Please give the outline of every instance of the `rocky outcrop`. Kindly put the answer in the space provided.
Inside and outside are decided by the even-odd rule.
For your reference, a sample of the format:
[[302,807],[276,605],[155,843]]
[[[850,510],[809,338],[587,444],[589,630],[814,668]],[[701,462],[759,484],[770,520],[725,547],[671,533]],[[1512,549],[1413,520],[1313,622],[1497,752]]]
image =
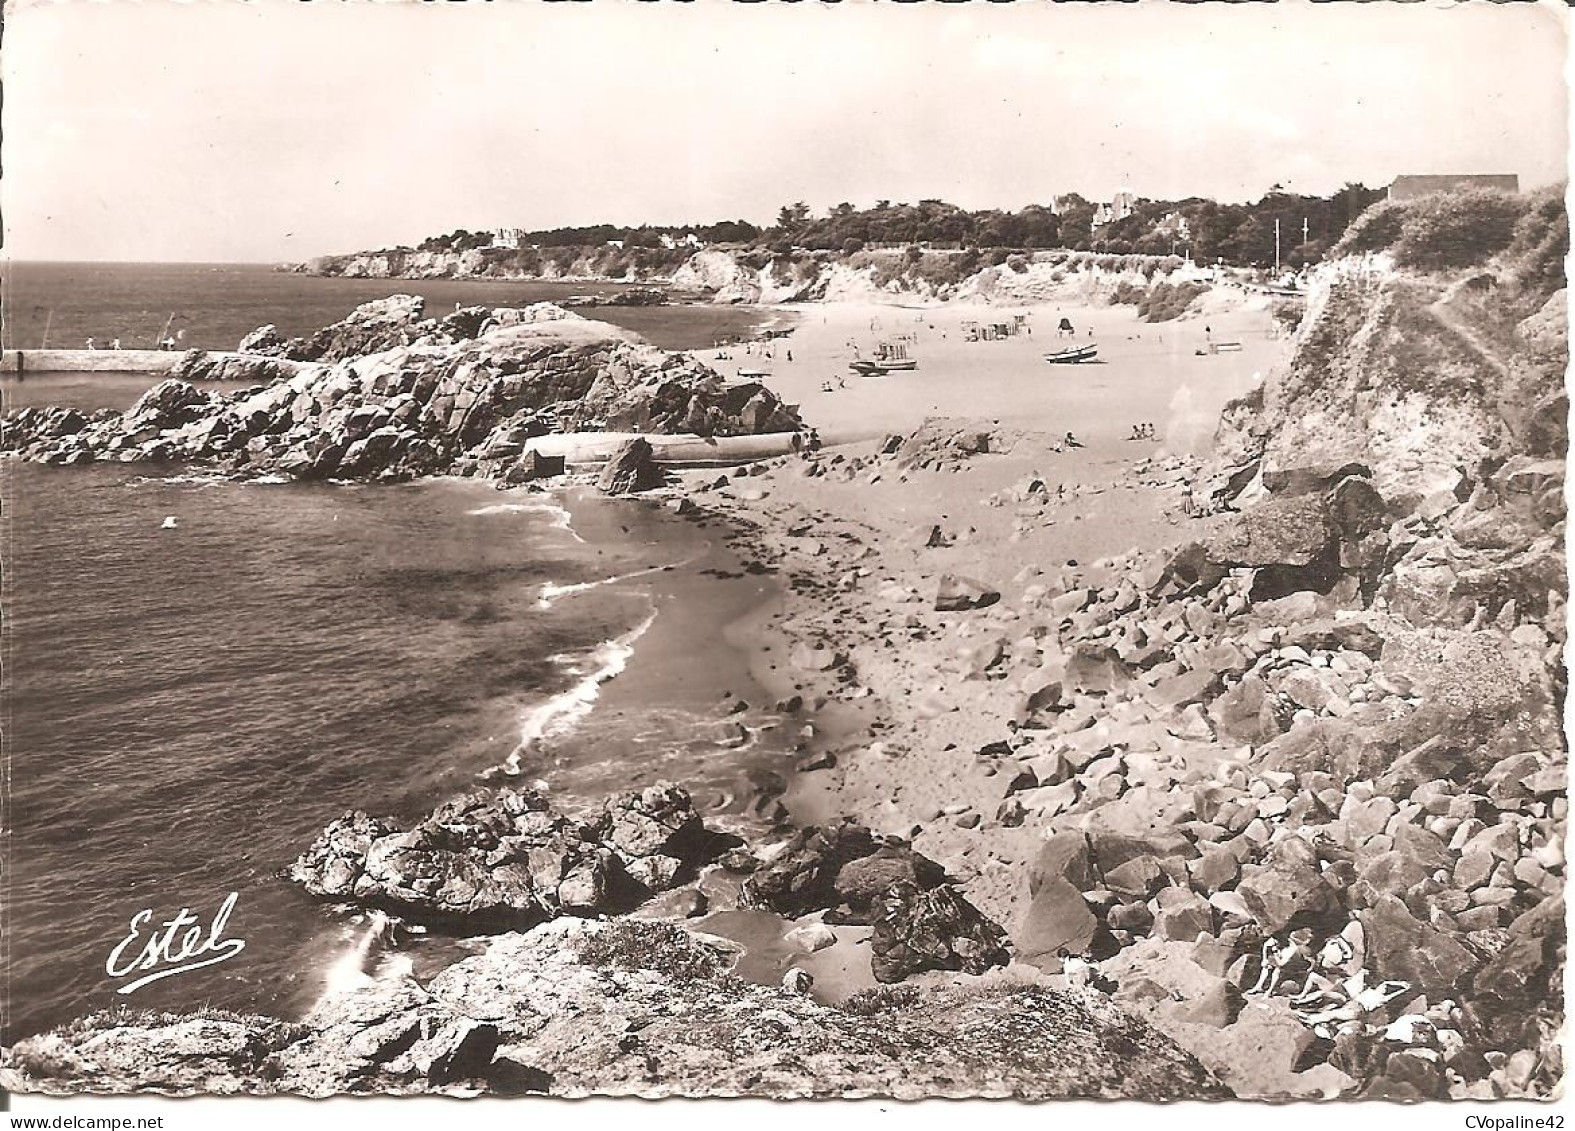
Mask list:
[[665,923],[562,920],[492,941],[484,952],[450,967],[424,985],[407,978],[368,986],[324,1001],[300,1025],[238,1015],[101,1014],[58,1031],[26,1039],[9,1050],[0,1074],[14,1091],[303,1094],[398,1093],[702,1096],[746,1095],[771,1098],[1086,1097],[1158,1100],[1229,1097],[1215,1077],[1163,1035],[1096,994],[1066,994],[1006,982],[964,990],[875,992],[838,1009],[777,988],[751,985],[726,976],[727,958],[704,939]]
[[[1265,482],[1289,469],[1357,463],[1371,470],[1372,482],[1385,498],[1413,504],[1436,493],[1468,490],[1485,462],[1521,455],[1562,457],[1567,441],[1562,424],[1548,429],[1537,422],[1557,416],[1568,346],[1557,329],[1564,305],[1563,291],[1548,297],[1534,292],[1471,298],[1458,279],[1397,272],[1385,257],[1351,257],[1320,267],[1289,365],[1274,373],[1245,401],[1227,408],[1215,445],[1223,460],[1258,460]],[[1506,314],[1515,317],[1513,303],[1536,313],[1504,326]]]
[[608,494],[630,494],[661,486],[666,476],[656,462],[651,444],[642,437],[634,437],[624,442],[608,459],[597,481],[598,489]]
[[1008,960],[1005,932],[947,884],[922,891],[912,882],[901,881],[891,885],[881,897],[871,940],[871,969],[877,981],[890,984],[926,970],[959,971],[980,976],[993,966],[1005,965]]
[[232,366],[283,379],[234,394],[203,392],[178,377],[155,387],[125,415],[84,415],[26,408],[6,420],[4,447],[35,461],[67,465],[97,460],[186,462],[238,474],[280,474],[303,479],[401,479],[440,473],[489,476],[513,482],[536,477],[544,470],[526,443],[546,431],[625,430],[714,436],[798,430],[797,414],[755,382],[733,385],[691,358],[632,343],[623,332],[543,303],[521,309],[466,308],[437,321],[420,318],[420,299],[397,296],[359,308],[349,318],[282,352],[321,360],[311,365],[269,356],[191,354],[181,364],[187,378],[233,376]]
[[592,915],[627,909],[642,899],[693,877],[697,869],[738,841],[706,830],[685,791],[676,786],[661,785],[611,799],[598,819],[589,825],[556,812],[540,794],[521,790],[476,791],[447,802],[409,830],[357,810],[334,821],[290,867],[286,876],[316,896],[392,911],[420,921],[476,932],[518,929],[561,915]]
[[799,830],[770,862],[755,871],[740,891],[740,906],[763,908],[792,919],[822,909],[829,923],[871,924],[882,914],[881,902],[892,884],[907,883],[924,892],[945,882],[945,869],[898,839],[880,837],[862,825],[846,819],[838,823]]

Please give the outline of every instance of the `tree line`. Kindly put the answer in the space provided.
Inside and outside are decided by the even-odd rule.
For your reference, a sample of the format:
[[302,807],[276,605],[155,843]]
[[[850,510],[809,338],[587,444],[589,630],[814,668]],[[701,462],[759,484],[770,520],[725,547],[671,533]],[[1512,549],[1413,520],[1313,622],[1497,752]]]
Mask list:
[[[619,240],[626,249],[661,249],[664,235],[677,241],[692,233],[706,245],[723,244],[784,255],[798,249],[854,254],[872,245],[927,245],[968,249],[1022,251],[1061,249],[1114,254],[1189,255],[1198,262],[1263,266],[1275,263],[1277,220],[1279,261],[1294,268],[1320,260],[1368,206],[1384,198],[1385,191],[1351,183],[1326,197],[1286,192],[1278,185],[1254,203],[1228,204],[1197,197],[1180,200],[1135,199],[1128,216],[1098,225],[1100,205],[1074,192],[1056,198],[1054,204],[1032,204],[1018,210],[967,210],[934,198],[913,204],[883,200],[862,209],[844,201],[818,215],[803,201],[782,206],[773,225],[762,228],[742,219],[699,225],[597,225],[524,231],[521,243],[543,249],[600,246]],[[460,252],[492,246],[493,233],[462,230],[424,240],[416,250]]]

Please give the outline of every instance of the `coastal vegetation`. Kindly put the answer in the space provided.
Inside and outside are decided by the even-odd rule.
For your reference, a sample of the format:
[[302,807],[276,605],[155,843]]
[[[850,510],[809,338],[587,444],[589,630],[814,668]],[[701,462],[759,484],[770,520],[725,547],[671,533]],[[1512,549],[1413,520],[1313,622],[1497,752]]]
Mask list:
[[[367,254],[399,262],[465,257],[465,274],[533,277],[648,278],[672,274],[700,246],[726,250],[757,270],[774,261],[834,258],[856,265],[868,252],[895,251],[908,261],[880,271],[923,276],[939,287],[986,266],[1005,264],[1017,271],[1037,252],[1057,250],[1164,258],[1189,256],[1196,262],[1261,267],[1280,262],[1295,269],[1321,260],[1369,205],[1383,198],[1383,191],[1352,183],[1327,196],[1288,193],[1277,186],[1254,203],[1227,203],[1196,197],[1174,200],[1132,198],[1118,215],[1074,192],[1015,210],[968,210],[935,198],[913,204],[882,200],[865,209],[844,201],[819,214],[802,201],[782,206],[773,224],[761,228],[742,219],[694,225],[597,225],[514,231],[502,245],[494,232],[463,229]],[[353,257],[337,256],[314,261],[320,273],[339,273],[334,264]],[[938,252],[962,253],[962,258],[933,256]]]

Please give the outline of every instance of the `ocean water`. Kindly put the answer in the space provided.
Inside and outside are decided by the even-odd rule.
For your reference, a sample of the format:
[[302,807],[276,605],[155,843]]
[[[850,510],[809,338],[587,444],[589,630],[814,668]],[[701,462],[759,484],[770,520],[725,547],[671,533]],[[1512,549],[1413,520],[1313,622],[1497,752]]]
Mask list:
[[[714,822],[746,832],[763,830],[750,811],[756,785],[782,766],[785,739],[720,628],[770,595],[770,581],[746,575],[720,581],[709,570],[733,566],[717,528],[700,527],[639,502],[507,492],[459,479],[392,486],[237,484],[191,475],[152,475],[132,464],[56,470],[0,460],[7,530],[5,693],[9,704],[8,1041],[111,1004],[181,1010],[207,1004],[297,1017],[342,978],[445,963],[471,943],[427,935],[364,964],[370,928],[349,911],[316,902],[278,876],[329,820],[354,807],[407,819],[503,770],[546,787],[571,811],[596,805],[605,793],[667,779],[685,782]],[[238,894],[226,935],[246,942],[237,958],[120,995],[104,964],[140,910],[157,923],[188,907],[204,926],[231,892]],[[729,715],[738,697],[753,706]]]
[[[118,336],[123,348],[154,349],[167,326],[182,348],[233,350],[244,335],[270,322],[285,336],[302,336],[345,317],[358,304],[402,292],[425,297],[428,315],[441,316],[457,304],[498,306],[550,301],[565,304],[571,297],[625,290],[620,284],[459,280],[429,280],[321,278],[279,271],[266,264],[165,264],[14,262],[0,264],[4,314],[0,335],[5,349],[49,347],[80,350],[91,336],[102,349]],[[694,349],[710,345],[721,336],[744,336],[771,314],[755,308],[699,304],[652,307],[599,307],[582,311],[588,316],[629,328],[663,349]]]

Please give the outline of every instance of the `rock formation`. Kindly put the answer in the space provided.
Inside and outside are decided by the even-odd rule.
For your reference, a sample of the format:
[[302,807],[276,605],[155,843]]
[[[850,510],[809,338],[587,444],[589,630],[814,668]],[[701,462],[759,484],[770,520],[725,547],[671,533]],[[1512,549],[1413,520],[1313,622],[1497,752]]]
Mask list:
[[[96,460],[185,462],[245,475],[272,473],[307,479],[402,479],[437,473],[490,476],[518,483],[540,475],[542,468],[527,440],[549,431],[619,430],[720,436],[798,430],[797,414],[758,383],[730,384],[692,358],[632,343],[624,332],[544,303],[521,309],[466,308],[438,320],[421,318],[421,299],[396,296],[357,308],[348,318],[302,341],[282,343],[266,333],[249,345],[281,356],[188,354],[174,378],[154,387],[126,414],[83,414],[48,408],[26,408],[6,420],[3,448],[40,462],[68,465]],[[190,381],[240,376],[274,382],[234,394],[201,391]]]
[[588,825],[555,811],[541,795],[525,790],[474,791],[445,803],[409,831],[356,810],[334,821],[287,871],[288,878],[320,897],[388,910],[425,922],[472,931],[520,929],[563,914],[592,915],[627,909],[642,899],[693,877],[697,868],[738,842],[705,829],[684,789],[664,784],[610,799],[598,819]]
[[0,1079],[16,1090],[331,1095],[346,1092],[681,1096],[753,1096],[781,1098],[984,1096],[1025,1098],[1088,1097],[1170,1100],[1229,1096],[1212,1074],[1154,1029],[1094,994],[1062,994],[1009,982],[926,994],[878,991],[836,1009],[779,988],[751,985],[726,975],[726,954],[677,927],[658,922],[561,920],[492,941],[483,953],[451,966],[423,986],[408,978],[371,985],[325,1001],[299,1025],[233,1014],[101,1014],[59,1031],[26,1039],[8,1051]]

